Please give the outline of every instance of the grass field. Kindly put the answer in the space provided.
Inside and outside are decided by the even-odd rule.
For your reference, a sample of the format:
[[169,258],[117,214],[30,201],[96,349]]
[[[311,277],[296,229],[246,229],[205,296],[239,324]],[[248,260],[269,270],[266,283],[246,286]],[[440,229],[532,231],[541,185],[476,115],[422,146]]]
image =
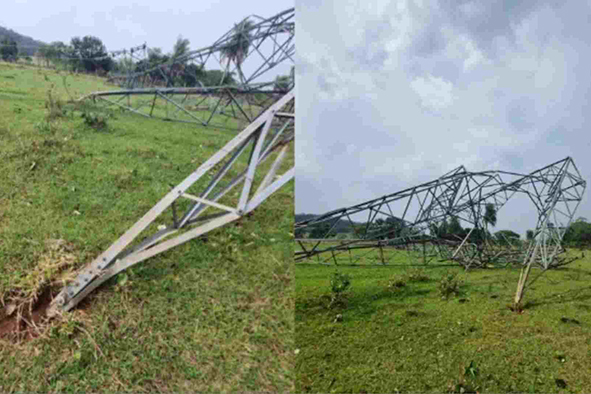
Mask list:
[[[519,275],[519,269],[493,269],[465,271],[459,268],[441,267],[423,268],[398,266],[339,267],[314,264],[296,265],[296,392],[380,393],[411,392],[541,392],[583,393],[591,390],[591,260],[587,257],[568,266],[542,274],[525,294],[525,308],[521,315],[510,310]],[[351,275],[351,285],[344,302],[330,304],[330,279],[334,272]],[[438,287],[443,276],[455,272],[464,281],[459,295],[442,299]],[[536,277],[540,271],[536,270],[531,277]]]
[[[95,291],[80,307],[37,332],[38,338],[17,343],[0,338],[0,392],[91,391],[165,392],[170,391],[292,391],[294,382],[292,230],[293,224],[293,181],[255,210],[254,215],[208,234],[207,239],[191,241],[142,263]],[[107,248],[174,186],[231,139],[233,134],[189,125],[147,119],[117,110],[108,120],[108,126],[100,131],[86,126],[78,111],[47,121],[47,92],[53,87],[53,99],[65,100],[98,90],[116,88],[95,77],[66,75],[62,73],[0,62],[0,281],[0,293],[3,304],[37,297],[49,288],[58,291],[65,278]],[[293,151],[284,166],[293,165]]]

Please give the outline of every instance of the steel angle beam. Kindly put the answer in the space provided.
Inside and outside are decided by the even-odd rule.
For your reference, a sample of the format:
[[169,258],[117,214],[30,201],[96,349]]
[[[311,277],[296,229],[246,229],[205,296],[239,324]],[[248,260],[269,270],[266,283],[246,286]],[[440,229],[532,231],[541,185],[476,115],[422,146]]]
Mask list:
[[[294,166],[279,175],[288,147],[293,145],[294,117],[276,116],[294,110],[294,91],[292,90],[281,98],[175,187],[106,250],[81,270],[75,279],[61,290],[53,301],[49,311],[50,316],[71,309],[102,283],[126,269],[147,259],[204,234],[239,219],[257,207],[280,188],[294,178]],[[166,220],[165,211],[170,212],[172,217],[164,228],[155,229],[157,219],[159,224]],[[239,193],[229,194],[236,188],[243,186]],[[272,158],[272,164],[262,166]]]

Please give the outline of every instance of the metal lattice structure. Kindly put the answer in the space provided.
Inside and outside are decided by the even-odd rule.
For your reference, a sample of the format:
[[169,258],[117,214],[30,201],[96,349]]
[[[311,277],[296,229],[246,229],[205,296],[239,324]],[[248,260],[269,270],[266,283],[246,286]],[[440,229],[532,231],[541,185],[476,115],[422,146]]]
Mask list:
[[[293,74],[287,90],[273,89],[273,82],[259,83],[254,81],[278,64],[287,60],[293,63],[294,47],[293,8],[268,19],[258,18],[260,22],[248,24],[248,31],[233,29],[210,47],[189,53],[183,58],[157,66],[156,71],[166,74],[175,72],[175,65],[188,61],[198,61],[204,64],[211,58],[219,60],[224,48],[239,39],[248,39],[249,53],[243,57],[258,57],[263,59],[248,77],[243,71],[244,61],[235,62],[232,58],[225,61],[225,74],[237,69],[240,79],[239,85],[195,88],[158,87],[142,88],[137,86],[150,83],[150,70],[123,76],[122,83],[131,89],[116,91],[96,92],[82,99],[99,99],[141,114],[140,108],[127,106],[120,102],[126,97],[130,103],[131,96],[153,95],[152,104],[159,97],[195,120],[188,122],[222,128],[219,119],[224,117],[218,108],[239,112],[247,125],[218,151],[176,186],[106,250],[81,270],[73,281],[64,287],[52,302],[47,316],[71,309],[101,284],[126,269],[188,241],[241,218],[250,213],[275,192],[294,178],[293,164],[286,170],[285,159],[293,147],[295,124],[295,91]],[[213,98],[216,102],[206,119],[198,119],[187,107],[192,95],[199,100]],[[241,100],[242,95],[257,100],[256,107],[248,100]],[[173,99],[179,95],[184,97],[179,103]],[[105,97],[120,96],[115,102]],[[146,50],[144,46],[136,48],[135,55],[141,50]],[[266,56],[262,49],[271,50]],[[151,112],[143,116],[153,117]],[[178,118],[168,120],[187,121]]]
[[[293,89],[276,102],[184,180],[175,187],[115,242],[82,270],[74,281],[65,287],[53,301],[49,315],[55,314],[59,310],[68,311],[102,283],[126,269],[147,259],[229,223],[237,220],[251,212],[271,195],[294,177],[293,166],[282,174],[278,173],[294,138],[295,100]],[[274,158],[271,165],[264,165],[270,158]],[[168,218],[169,224],[157,225]],[[232,192],[241,187],[240,193]]]
[[[531,262],[544,269],[566,264],[572,261],[563,255],[562,239],[582,198],[586,185],[572,159],[568,157],[526,175],[503,171],[470,172],[461,166],[433,181],[353,206],[332,211],[314,218],[296,223],[296,238],[301,250],[296,251],[295,259],[300,262],[314,258],[325,263],[338,263],[337,255],[347,253],[354,264],[363,258],[363,254],[356,253],[355,261],[350,252],[357,249],[377,250],[381,256],[380,263],[385,264],[384,251],[391,249],[404,249],[414,258],[422,258],[424,264],[436,259],[440,261],[450,260],[467,268],[503,264],[527,264]],[[497,242],[488,233],[486,220],[486,206],[492,204],[496,213],[506,205],[511,198],[518,194],[525,194],[537,210],[538,218],[533,240],[526,242]],[[437,230],[443,222],[453,219],[472,227],[460,235],[441,237]],[[298,235],[313,232],[317,236],[310,238],[303,238]],[[339,233],[346,235],[345,239],[337,237]]]
[[[110,81],[119,85],[122,89],[94,92],[84,97],[80,101],[89,99],[130,111],[143,117],[237,130],[251,122],[270,105],[294,87],[295,25],[294,21],[295,11],[293,7],[267,19],[253,14],[237,24],[213,44],[207,47],[192,51],[155,66],[138,71],[135,65],[128,72],[110,76]],[[213,86],[205,86],[201,80],[197,81],[199,86],[189,87],[178,86],[179,77],[186,73],[188,64],[196,65],[198,69],[219,69],[223,71]],[[134,65],[145,64],[149,52],[144,45],[129,51],[119,51],[116,55],[127,57]],[[228,56],[228,51],[238,46],[246,51],[235,56]],[[276,77],[282,67],[286,69],[282,72],[286,78],[278,88]],[[235,84],[227,84],[229,75],[238,77]],[[159,104],[164,104],[163,110]]]

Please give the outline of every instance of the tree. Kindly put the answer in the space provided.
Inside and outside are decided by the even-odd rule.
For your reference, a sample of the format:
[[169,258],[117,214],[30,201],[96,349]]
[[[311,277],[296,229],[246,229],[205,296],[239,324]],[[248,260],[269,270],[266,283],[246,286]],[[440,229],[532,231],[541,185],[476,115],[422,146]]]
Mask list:
[[330,225],[327,223],[319,223],[315,225],[314,225],[311,232],[309,238],[314,239],[320,239],[325,238],[327,234],[330,229]]
[[500,230],[495,233],[495,238],[498,243],[505,245],[515,245],[519,243],[520,235],[510,230]]
[[497,216],[496,207],[491,203],[487,203],[485,207],[485,213],[483,218],[484,222],[487,226],[490,225],[493,227],[496,226],[497,220]]
[[474,243],[480,247],[482,252],[482,245],[487,237],[488,235],[488,231],[484,229],[477,227],[471,232],[470,237],[470,239],[469,237],[470,242]]
[[296,239],[300,239],[305,237],[305,232],[303,228],[296,228],[295,231],[294,235]]
[[110,71],[113,67],[114,61],[109,57],[105,46],[99,38],[92,36],[86,36],[81,39],[78,37],[71,38],[72,56],[78,59],[73,59],[71,62],[75,69],[89,72],[102,71]]
[[45,44],[43,45],[41,45],[37,51],[36,56],[37,57],[45,62],[46,66],[49,66],[49,55],[48,57],[49,46]]
[[18,46],[16,41],[12,38],[8,37],[4,37],[0,42],[0,55],[3,61],[16,61],[18,54]]
[[173,48],[173,52],[171,56],[172,61],[176,61],[186,55],[189,51],[190,47],[190,43],[189,39],[184,38],[181,36],[179,36]]
[[168,84],[168,78],[161,69],[155,67],[167,62],[170,59],[168,55],[164,55],[161,48],[150,48],[148,51],[148,58],[140,61],[136,63],[135,70],[137,72],[143,72],[148,70],[152,70],[148,74],[153,82],[164,82]]
[[444,218],[442,222],[438,224],[432,222],[429,226],[429,231],[432,237],[433,236],[439,238],[443,238],[447,235],[448,227],[447,218]]
[[277,76],[274,83],[274,90],[279,92],[282,93],[287,93],[293,86],[293,81],[290,75],[283,75],[281,76]]
[[189,63],[184,67],[184,71],[180,78],[181,82],[184,86],[189,87],[201,86],[200,81],[205,79],[206,72],[204,70],[202,66],[193,63]]
[[222,48],[221,52],[222,58],[227,59],[227,69],[229,70],[230,61],[235,61],[239,75],[239,79],[243,82],[243,74],[241,68],[242,63],[247,55],[251,44],[252,36],[252,29],[254,25],[252,21],[245,19],[234,27],[234,34],[226,45]]
[[218,86],[222,81],[224,85],[235,85],[236,82],[233,76],[233,73],[229,73],[225,74],[223,70],[208,70],[204,72],[203,79],[200,79],[204,86],[208,87],[211,86]]
[[489,225],[493,227],[495,227],[497,222],[497,214],[495,205],[491,203],[489,203],[485,205],[485,213],[483,217],[483,220],[486,227],[486,232],[488,236],[488,227]]
[[573,246],[581,247],[585,245],[587,246],[591,245],[591,223],[581,220],[577,220],[569,225],[564,235],[563,240],[566,244]]
[[448,228],[448,233],[452,239],[453,238],[461,237],[462,233],[463,233],[463,229],[459,221],[458,217],[454,216],[452,216],[449,223]]
[[123,73],[131,72],[135,69],[135,64],[132,59],[128,58],[122,58],[114,63],[113,67],[111,71],[115,71]]
[[[385,239],[390,239],[400,237],[404,228],[404,223],[401,219],[394,217],[388,217],[385,219],[381,218],[377,218],[374,222],[370,224],[367,235],[369,238],[387,240]],[[362,226],[361,230],[360,228],[361,233],[365,233],[365,226]]]
[[526,238],[528,241],[532,241],[534,238],[534,231],[530,229],[526,231]]
[[183,58],[189,51],[190,41],[186,39],[181,36],[179,36],[173,48],[173,52],[170,57],[173,64],[170,65],[169,70],[170,80],[168,82],[175,86],[179,85],[183,85],[187,86],[186,81],[184,74],[186,70],[187,61]]
[[56,64],[63,64],[67,63],[66,57],[72,56],[72,51],[70,47],[64,43],[60,41],[56,41],[47,45],[43,45],[38,49],[37,54],[38,57],[44,60],[46,67],[49,67],[50,63]]

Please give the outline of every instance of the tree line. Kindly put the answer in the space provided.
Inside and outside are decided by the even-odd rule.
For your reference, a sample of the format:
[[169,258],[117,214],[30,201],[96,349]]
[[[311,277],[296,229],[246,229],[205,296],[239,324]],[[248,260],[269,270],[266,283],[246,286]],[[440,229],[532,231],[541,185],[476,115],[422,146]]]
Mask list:
[[17,43],[15,39],[9,36],[5,36],[0,39],[0,56],[3,61],[15,62],[18,58],[19,51]]
[[[164,53],[161,48],[136,48],[126,52],[133,56],[134,51],[147,50],[147,56],[141,60],[135,60],[130,56],[120,57],[116,61],[114,52],[109,52],[103,42],[97,37],[89,35],[82,37],[73,37],[68,44],[61,41],[41,45],[35,55],[47,67],[58,66],[69,71],[95,73],[106,76],[110,75],[147,72],[150,79],[155,85],[175,87],[203,87],[224,85],[233,86],[242,81],[242,64],[251,48],[250,31],[254,25],[252,21],[246,19],[234,28],[244,33],[234,35],[221,50],[221,62],[228,66],[233,61],[236,65],[237,72],[225,72],[219,69],[206,70],[202,65],[198,65],[186,59],[190,49],[190,40],[179,36],[171,53]],[[4,61],[17,61],[19,50],[17,42],[8,36],[1,41],[0,55]],[[293,86],[293,67],[290,75],[281,75],[276,77],[273,87],[275,91],[286,92]],[[168,64],[163,67],[158,67],[164,64]]]
[[[497,213],[494,204],[486,204],[483,218],[485,228],[463,228],[458,217],[454,216],[445,219],[437,224],[429,224],[429,234],[438,238],[450,240],[462,240],[469,235],[468,241],[480,245],[486,239],[490,239],[499,244],[508,245],[518,245],[522,242],[520,234],[508,229],[500,230],[492,233],[488,230],[497,225]],[[422,232],[415,228],[408,227],[403,220],[395,217],[389,217],[385,219],[379,218],[369,225],[362,223],[352,223],[342,220],[338,221],[331,231],[329,237],[340,238],[355,238],[360,236],[375,239],[391,239],[403,236],[419,236]],[[591,225],[586,218],[580,217],[570,224],[563,237],[563,245],[570,247],[591,247]],[[306,229],[298,229],[295,234],[296,238],[305,238],[316,239],[325,238],[331,227],[330,223],[324,222]],[[536,233],[531,229],[526,232],[525,240],[532,242]],[[295,215],[305,220],[312,219],[315,215]],[[558,230],[553,223],[549,221],[548,228]]]

